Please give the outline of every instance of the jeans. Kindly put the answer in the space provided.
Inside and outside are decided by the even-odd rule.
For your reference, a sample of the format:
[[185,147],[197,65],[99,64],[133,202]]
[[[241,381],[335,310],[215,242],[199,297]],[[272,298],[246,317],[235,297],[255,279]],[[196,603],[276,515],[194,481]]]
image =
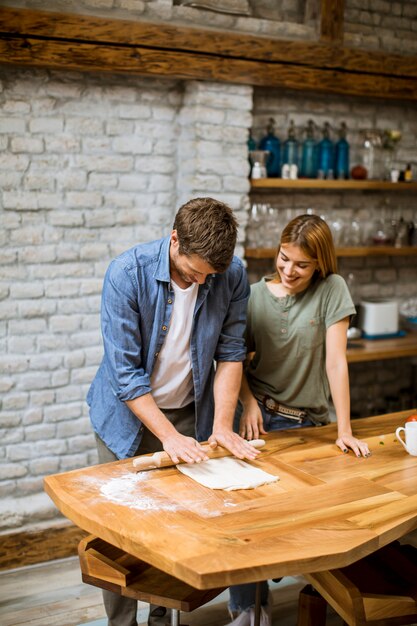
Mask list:
[[[231,612],[235,612],[248,611],[255,606],[256,588],[256,583],[250,583],[246,584],[230,586],[229,591],[230,595],[229,608]],[[268,411],[260,401],[257,402],[262,413],[264,427],[267,432],[271,431],[289,429],[299,428],[307,426],[313,426],[314,424],[311,420],[307,419],[300,423],[293,420],[282,417]],[[260,583],[261,587],[261,604],[266,605],[268,601],[268,582],[264,581]],[[234,429],[237,433],[239,429],[239,421],[243,411],[243,406],[239,403],[235,414],[234,425]]]

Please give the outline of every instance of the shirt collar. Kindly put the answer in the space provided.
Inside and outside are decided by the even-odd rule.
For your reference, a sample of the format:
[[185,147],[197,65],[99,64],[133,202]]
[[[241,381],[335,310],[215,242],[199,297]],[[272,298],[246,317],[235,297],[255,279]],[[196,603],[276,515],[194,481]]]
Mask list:
[[169,283],[170,281],[170,259],[169,254],[171,237],[168,236],[162,240],[162,246],[161,244],[157,265],[154,275],[155,279],[158,280]]

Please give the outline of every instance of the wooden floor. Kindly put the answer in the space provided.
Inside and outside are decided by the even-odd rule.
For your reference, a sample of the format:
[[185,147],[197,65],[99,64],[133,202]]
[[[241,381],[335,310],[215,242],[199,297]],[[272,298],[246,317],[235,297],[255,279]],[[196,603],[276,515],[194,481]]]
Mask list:
[[[77,557],[0,573],[0,626],[77,626],[85,623],[91,626],[106,626],[100,590],[81,582],[79,567]],[[287,577],[280,584],[271,584],[273,603],[273,624],[278,626],[296,626],[298,594],[305,583],[302,577],[293,578]],[[190,626],[222,626],[230,622],[227,611],[227,591],[209,604],[189,614],[182,613],[182,621]],[[139,603],[138,622],[141,626],[147,623],[148,605]],[[328,626],[340,626],[341,622],[329,608]],[[161,626],[166,620],[160,620]]]
[[[0,626],[77,626],[87,624],[91,626],[106,626],[105,616],[102,604],[100,590],[85,584],[81,581],[78,558],[71,558],[23,568],[0,572]],[[279,584],[271,583],[273,606],[273,626],[296,626],[297,618],[298,594],[305,584],[303,577],[286,577]],[[182,621],[190,626],[223,626],[230,622],[227,611],[228,592],[226,591],[210,603],[191,613],[182,615]],[[148,605],[139,603],[138,622],[141,626],[147,623]],[[340,626],[342,622],[332,609],[328,608],[327,626]],[[417,531],[403,539],[417,546]],[[161,626],[165,620],[160,620]]]

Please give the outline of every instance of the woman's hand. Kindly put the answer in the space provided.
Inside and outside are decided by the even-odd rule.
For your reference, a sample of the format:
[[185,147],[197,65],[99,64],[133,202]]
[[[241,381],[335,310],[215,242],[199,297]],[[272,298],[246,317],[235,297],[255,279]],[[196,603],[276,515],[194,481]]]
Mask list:
[[367,443],[356,438],[352,435],[349,434],[345,435],[340,435],[336,440],[336,445],[345,453],[347,453],[349,448],[352,450],[357,457],[369,457],[371,454]]
[[247,407],[244,407],[243,413],[240,419],[239,429],[239,433],[241,437],[248,440],[259,439],[261,435],[267,434],[263,426],[263,418],[262,413],[256,400]]

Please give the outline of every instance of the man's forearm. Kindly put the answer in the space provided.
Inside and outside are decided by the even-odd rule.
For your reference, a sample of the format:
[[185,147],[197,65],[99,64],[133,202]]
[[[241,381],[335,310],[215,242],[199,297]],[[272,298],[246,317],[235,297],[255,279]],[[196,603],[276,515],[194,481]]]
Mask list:
[[125,402],[128,407],[144,425],[149,430],[159,439],[162,441],[174,432],[176,432],[174,427],[165,416],[156,404],[154,399],[150,393]]

